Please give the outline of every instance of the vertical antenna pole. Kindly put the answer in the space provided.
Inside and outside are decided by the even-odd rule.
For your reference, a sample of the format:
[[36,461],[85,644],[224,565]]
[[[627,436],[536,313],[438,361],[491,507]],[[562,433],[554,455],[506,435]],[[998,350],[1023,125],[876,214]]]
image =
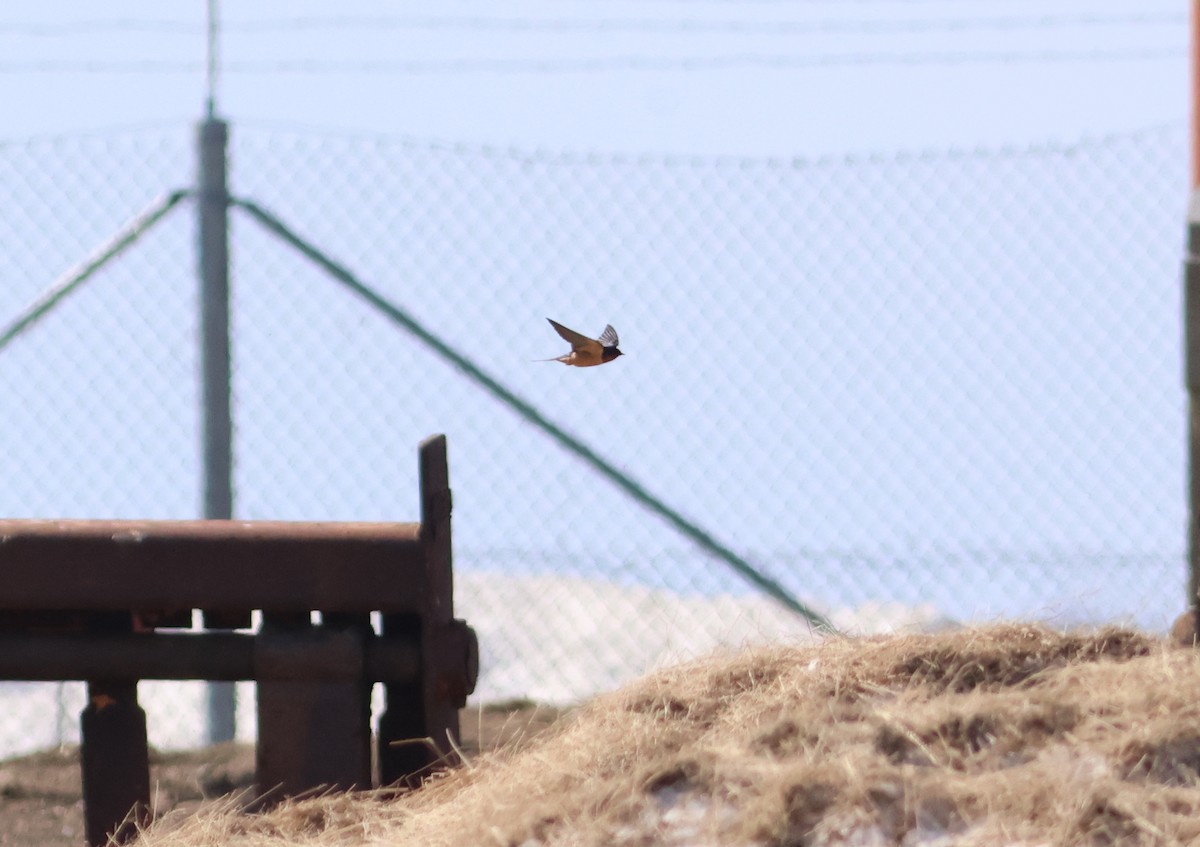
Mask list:
[[215,107],[218,60],[217,54],[218,38],[218,19],[217,0],[208,0],[207,7],[206,69],[206,117],[210,120],[215,119]]

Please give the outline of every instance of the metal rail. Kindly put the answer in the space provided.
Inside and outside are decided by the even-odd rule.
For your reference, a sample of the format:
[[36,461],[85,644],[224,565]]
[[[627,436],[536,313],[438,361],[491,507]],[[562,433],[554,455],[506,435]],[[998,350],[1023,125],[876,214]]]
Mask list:
[[262,680],[314,682],[360,680],[366,682],[413,683],[420,677],[420,648],[414,639],[377,637],[319,627],[285,634],[259,634],[216,632],[194,633],[0,635],[0,679],[9,681],[116,680]]
[[381,611],[402,613],[420,611],[427,566],[417,523],[302,523],[239,521],[62,521],[0,520],[0,609],[10,611],[81,610],[103,611],[213,609],[235,612]]

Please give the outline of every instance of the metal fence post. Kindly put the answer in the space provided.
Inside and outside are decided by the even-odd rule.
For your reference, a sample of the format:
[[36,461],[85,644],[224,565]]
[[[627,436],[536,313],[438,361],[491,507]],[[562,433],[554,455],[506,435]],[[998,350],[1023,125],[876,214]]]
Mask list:
[[[204,497],[204,517],[208,519],[231,519],[233,512],[231,384],[229,322],[227,152],[228,124],[209,115],[198,127],[199,176],[198,206],[202,365]],[[234,683],[210,683],[208,691],[209,720],[208,735],[211,744],[234,739],[236,705]],[[206,625],[238,624],[211,620],[206,614]]]
[[1190,136],[1191,158],[1191,191],[1188,208],[1183,299],[1184,345],[1184,372],[1188,401],[1188,570],[1187,607],[1191,614],[1192,638],[1200,628],[1197,609],[1200,589],[1200,2],[1193,0],[1190,5],[1190,25],[1191,123]]
[[1200,189],[1192,193],[1188,211],[1184,290],[1184,321],[1185,379],[1188,396],[1188,428],[1189,528],[1188,547],[1189,567],[1188,608],[1195,608],[1198,602],[1197,593],[1200,588]]

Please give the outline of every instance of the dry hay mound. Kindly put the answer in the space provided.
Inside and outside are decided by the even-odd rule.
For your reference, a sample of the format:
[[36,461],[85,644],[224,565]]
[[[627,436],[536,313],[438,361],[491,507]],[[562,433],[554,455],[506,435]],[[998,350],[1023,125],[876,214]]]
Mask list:
[[285,845],[720,845],[854,845],[1149,844],[1200,843],[1200,654],[1125,629],[1066,634],[1031,625],[1008,625],[931,635],[832,640],[814,647],[767,647],[672,668],[590,702],[520,751],[495,750],[405,796],[345,795],[301,801],[261,816],[242,815],[228,806],[182,821],[165,820],[144,836],[144,847],[278,847]]

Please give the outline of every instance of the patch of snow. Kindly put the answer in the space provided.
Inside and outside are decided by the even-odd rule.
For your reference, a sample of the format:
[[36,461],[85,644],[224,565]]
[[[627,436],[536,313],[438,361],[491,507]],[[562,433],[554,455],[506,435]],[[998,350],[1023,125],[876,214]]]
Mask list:
[[[719,651],[766,643],[811,644],[819,637],[807,622],[769,598],[758,595],[680,595],[667,590],[572,576],[466,572],[456,574],[456,614],[477,630],[481,652],[481,672],[473,704],[525,698],[553,705],[574,703],[621,686],[652,670]],[[85,704],[85,686],[74,683],[0,683],[0,759],[79,740],[79,714]],[[147,714],[150,743],[160,749],[185,749],[206,744],[207,685],[200,682],[146,682],[139,684],[139,699]],[[833,625],[850,634],[871,634],[937,628],[945,624],[932,607],[907,608],[894,603],[871,603],[856,609],[824,610]],[[238,683],[238,739],[249,742],[255,738],[255,704],[253,683]],[[381,687],[376,687],[374,704],[377,715],[382,703]]]
[[[809,623],[773,600],[760,595],[730,596],[681,595],[666,590],[576,577],[549,575],[509,576],[471,573],[456,576],[456,614],[468,621],[480,636],[481,674],[473,699],[478,703],[523,698],[556,705],[569,704],[614,689],[656,669],[720,651],[767,643],[810,644],[820,638]],[[838,629],[849,634],[874,634],[942,628],[947,623],[932,606],[909,608],[893,603],[870,603],[856,609],[834,609],[826,615]]]

